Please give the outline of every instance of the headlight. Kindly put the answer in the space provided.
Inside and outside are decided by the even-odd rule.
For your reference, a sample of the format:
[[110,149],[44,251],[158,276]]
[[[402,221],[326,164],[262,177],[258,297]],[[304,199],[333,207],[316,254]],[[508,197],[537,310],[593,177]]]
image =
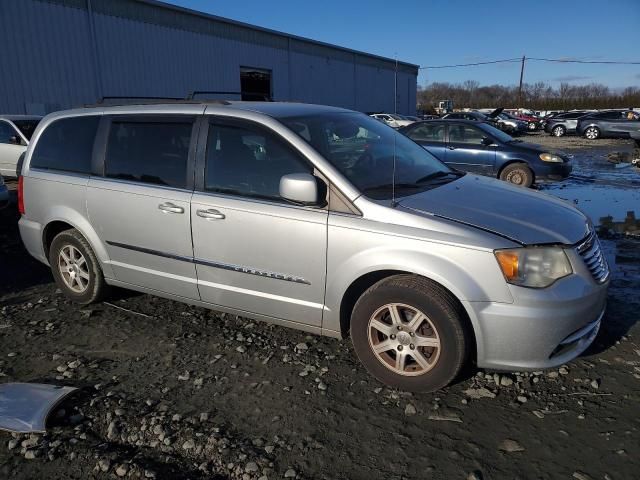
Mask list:
[[503,274],[507,282],[516,285],[535,288],[544,288],[549,286],[559,279],[572,274],[572,269],[570,263],[563,249],[559,247],[530,247],[505,250],[496,250],[494,253]]
[[542,161],[554,163],[562,163],[564,160],[559,156],[554,154],[548,153],[543,153],[539,155],[539,157]]

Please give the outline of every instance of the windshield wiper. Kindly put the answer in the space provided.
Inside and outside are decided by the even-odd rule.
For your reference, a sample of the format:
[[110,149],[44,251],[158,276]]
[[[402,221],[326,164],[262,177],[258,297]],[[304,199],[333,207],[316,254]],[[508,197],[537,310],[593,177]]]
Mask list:
[[463,172],[447,171],[437,171],[420,178],[416,182],[416,184],[421,184],[425,183],[441,178],[452,176],[459,177],[465,174]]

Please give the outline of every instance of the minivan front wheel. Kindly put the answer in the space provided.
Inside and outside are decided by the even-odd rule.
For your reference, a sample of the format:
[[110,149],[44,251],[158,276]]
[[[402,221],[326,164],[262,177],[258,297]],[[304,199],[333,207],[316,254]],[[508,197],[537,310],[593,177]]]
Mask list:
[[529,188],[533,184],[534,176],[530,168],[525,163],[514,163],[506,166],[500,173],[499,178],[515,185]]
[[464,322],[464,312],[458,302],[441,286],[427,279],[412,275],[396,275],[382,280],[370,287],[358,300],[353,310],[351,322],[351,337],[357,355],[367,370],[383,384],[406,391],[429,392],[445,387],[457,377],[468,356],[469,341]]
[[68,298],[79,304],[89,304],[101,299],[106,292],[107,286],[98,261],[91,247],[84,237],[74,228],[60,233],[53,239],[49,251],[49,261],[53,275],[57,285]]

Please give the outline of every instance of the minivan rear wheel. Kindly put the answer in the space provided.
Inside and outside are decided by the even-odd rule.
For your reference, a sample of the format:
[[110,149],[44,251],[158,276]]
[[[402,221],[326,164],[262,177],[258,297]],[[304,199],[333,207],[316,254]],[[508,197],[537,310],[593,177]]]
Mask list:
[[97,301],[105,295],[108,289],[103,274],[96,256],[86,239],[74,228],[60,233],[53,239],[49,251],[49,261],[56,284],[69,299],[80,304],[89,304]]
[[446,386],[456,378],[467,359],[470,347],[470,342],[465,326],[465,313],[460,305],[451,294],[438,284],[422,277],[403,274],[383,279],[364,292],[353,309],[351,321],[351,336],[356,354],[365,367],[373,376],[386,385],[406,391],[425,392],[435,391]]
[[525,163],[514,163],[506,166],[500,173],[499,178],[515,185],[529,188],[533,184],[534,176],[530,168]]

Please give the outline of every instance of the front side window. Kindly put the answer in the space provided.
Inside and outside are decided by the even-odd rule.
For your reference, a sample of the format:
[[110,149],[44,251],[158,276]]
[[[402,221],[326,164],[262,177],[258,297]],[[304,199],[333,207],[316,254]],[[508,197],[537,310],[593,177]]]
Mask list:
[[105,162],[105,177],[178,188],[185,188],[187,184],[187,173],[188,157],[193,124],[192,119],[173,119],[165,121],[132,121],[113,119],[109,134]]
[[91,162],[93,146],[100,116],[78,116],[53,121],[40,135],[31,158],[30,167],[59,171],[87,174],[91,173]]
[[11,139],[17,135],[17,133],[12,126],[8,123],[0,120],[0,143],[9,144],[14,144],[16,143]]
[[278,119],[294,132],[304,131],[310,133],[310,140],[300,135],[319,153],[332,164],[358,189],[367,196],[374,199],[391,199],[394,182],[396,196],[407,195],[434,187],[444,182],[457,178],[455,173],[420,146],[405,136],[365,115],[353,112],[317,114],[306,116],[282,117]]
[[415,141],[444,142],[445,130],[445,126],[441,124],[423,123],[412,129],[408,134],[409,138]]
[[473,144],[477,145],[481,144],[483,139],[486,135],[480,129],[466,125],[449,125],[449,141],[453,143]]
[[[295,151],[274,133],[250,123],[240,122],[228,123],[214,120],[210,125],[207,146],[204,190],[253,198],[259,198],[280,201],[279,187],[281,178],[285,175],[297,173],[312,173],[312,167]],[[309,133],[301,129],[299,134],[303,136]]]

